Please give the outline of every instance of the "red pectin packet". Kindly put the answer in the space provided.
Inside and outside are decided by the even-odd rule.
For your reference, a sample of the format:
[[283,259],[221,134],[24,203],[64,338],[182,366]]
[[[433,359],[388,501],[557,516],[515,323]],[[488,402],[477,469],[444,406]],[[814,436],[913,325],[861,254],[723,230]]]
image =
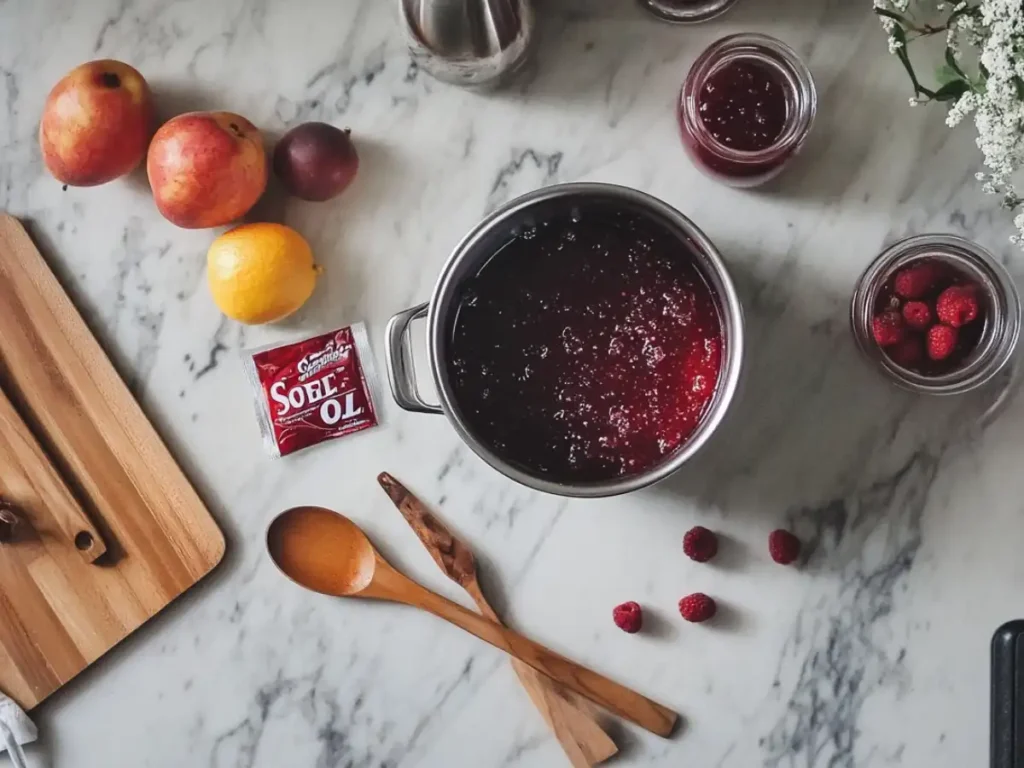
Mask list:
[[359,323],[305,340],[248,351],[244,357],[246,373],[255,391],[260,429],[268,452],[275,456],[284,456],[307,447],[367,429],[379,423],[373,397],[376,381],[368,339],[363,325]]

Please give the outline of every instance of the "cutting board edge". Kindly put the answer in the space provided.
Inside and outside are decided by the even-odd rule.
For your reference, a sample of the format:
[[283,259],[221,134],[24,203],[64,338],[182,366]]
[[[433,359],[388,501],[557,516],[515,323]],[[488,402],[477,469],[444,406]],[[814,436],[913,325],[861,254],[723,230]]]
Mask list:
[[[27,248],[29,257],[24,273],[43,302],[50,303],[55,324],[62,338],[80,338],[93,353],[79,356],[102,395],[113,396],[112,401],[119,406],[110,412],[121,439],[141,444],[150,451],[138,450],[134,455],[153,468],[147,457],[167,461],[166,473],[158,471],[155,478],[157,493],[152,496],[129,469],[139,463],[125,464],[120,454],[113,454],[127,473],[127,478],[154,521],[174,520],[172,528],[163,528],[165,546],[171,546],[188,575],[176,584],[165,585],[160,601],[149,608],[147,615],[126,620],[120,631],[109,634],[105,642],[109,643],[101,652],[87,655],[83,664],[49,690],[38,689],[26,693],[25,709],[33,710],[61,689],[77,680],[115,647],[179,600],[185,593],[206,580],[222,564],[227,553],[228,543],[224,530],[171,450],[166,440],[146,413],[95,333],[72,300],[64,285],[34,242],[25,223],[6,212],[0,210],[0,233],[14,238],[0,241],[10,243],[14,254]],[[38,425],[47,436],[50,450],[55,449],[55,442],[43,425]],[[144,563],[150,562],[143,553],[129,553],[128,557],[142,557]],[[123,516],[115,505],[111,510],[117,519]],[[82,480],[71,467],[64,468],[71,471],[81,486]],[[142,587],[157,590],[155,581]],[[58,449],[61,461],[67,461],[66,455]],[[169,500],[172,506],[168,509],[160,500]],[[167,518],[160,514],[161,508],[172,517]],[[94,418],[92,422],[98,426],[103,423]]]
[[[179,486],[189,498],[184,500],[192,510],[191,524],[203,528],[201,538],[214,530],[222,540],[223,531],[170,448],[166,440],[133,393],[108,352],[33,239],[25,222],[5,211],[0,210],[0,231],[8,221],[14,225],[15,233],[31,250],[30,257],[38,261],[40,271],[29,268],[23,271],[36,292],[55,309],[54,321],[68,339],[78,342],[71,354],[106,401],[104,407],[141,462],[121,462],[133,486],[153,510],[158,502],[135,473],[143,469],[152,471],[151,461],[166,462],[171,482],[163,481],[162,487],[172,489]],[[91,473],[79,463],[83,451],[76,453],[61,446],[64,430],[45,406],[32,408],[29,402],[32,421],[51,448],[55,448],[75,481],[95,500],[96,489],[91,489]],[[176,545],[191,537],[178,538],[190,527],[185,516],[174,511],[163,519],[174,526]],[[119,461],[124,457],[115,441],[104,436],[103,445],[112,451]],[[31,394],[21,385],[14,388],[25,401],[32,399]],[[17,382],[23,375],[9,371],[8,375]],[[98,417],[89,416],[92,423],[98,423]],[[227,543],[220,541],[217,548],[223,549]],[[92,368],[96,360],[103,362]]]
[[[81,669],[73,675],[65,680],[57,687],[42,696],[32,704],[24,707],[27,712],[32,712],[38,707],[49,700],[67,690],[68,686],[82,680],[83,676],[88,675],[101,660],[109,659],[109,654],[130,639],[138,636],[135,634],[143,627],[149,626],[163,617],[167,609],[175,605],[183,595],[204,583],[207,579],[222,564],[226,551],[226,541],[221,530],[221,544],[217,558],[196,580],[169,599],[165,605],[138,624],[131,628],[117,641],[108,647],[99,657],[88,663]],[[137,638],[139,643],[147,642],[145,638]]]

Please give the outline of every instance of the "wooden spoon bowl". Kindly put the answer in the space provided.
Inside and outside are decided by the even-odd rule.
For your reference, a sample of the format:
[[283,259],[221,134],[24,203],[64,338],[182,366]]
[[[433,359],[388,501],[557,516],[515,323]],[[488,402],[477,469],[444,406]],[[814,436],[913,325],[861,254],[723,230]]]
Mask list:
[[383,561],[364,532],[346,517],[324,508],[312,506],[291,508],[275,518],[267,530],[267,545],[270,556],[284,574],[300,585],[317,592],[337,596],[357,596],[372,583],[378,560]]

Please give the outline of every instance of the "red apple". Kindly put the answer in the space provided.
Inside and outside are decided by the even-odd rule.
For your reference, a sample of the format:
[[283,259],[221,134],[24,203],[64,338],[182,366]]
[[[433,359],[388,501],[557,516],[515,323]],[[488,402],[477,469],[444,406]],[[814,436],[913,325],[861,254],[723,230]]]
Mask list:
[[48,94],[40,123],[39,140],[44,163],[54,178],[66,184],[80,186],[98,185],[127,174],[137,166],[145,154],[154,123],[152,99],[148,84],[139,72],[129,65],[116,60],[97,60],[80,65],[63,77]]
[[158,209],[165,218],[182,228],[205,228],[223,225],[242,217],[260,198],[267,184],[267,164],[260,131],[244,117],[228,112],[194,112],[177,116],[160,127],[151,141],[147,158],[147,173]]

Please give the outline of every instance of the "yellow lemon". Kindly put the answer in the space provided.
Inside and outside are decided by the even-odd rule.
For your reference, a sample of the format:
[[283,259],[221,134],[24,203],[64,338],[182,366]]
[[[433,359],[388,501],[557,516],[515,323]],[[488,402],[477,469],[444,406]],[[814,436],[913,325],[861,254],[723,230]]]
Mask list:
[[313,292],[320,267],[315,264],[310,246],[298,232],[287,226],[273,223],[254,223],[239,226],[219,236],[210,246],[207,256],[207,276],[213,299],[222,312],[230,318],[249,324],[267,323],[282,319],[299,309]]

